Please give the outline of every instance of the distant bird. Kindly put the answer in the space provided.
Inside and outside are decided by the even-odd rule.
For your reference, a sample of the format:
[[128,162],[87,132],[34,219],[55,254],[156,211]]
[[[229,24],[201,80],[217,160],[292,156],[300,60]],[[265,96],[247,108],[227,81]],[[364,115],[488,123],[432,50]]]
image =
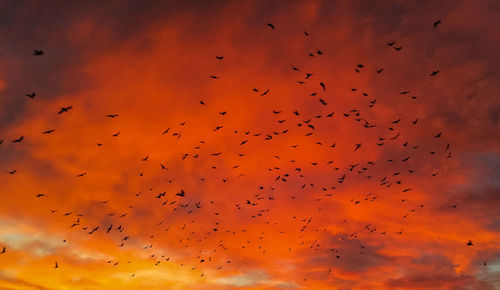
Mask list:
[[218,79],[220,77],[213,75],[211,75],[210,78],[214,79]]
[[474,245],[472,241],[470,239],[467,244],[467,246],[473,246]]
[[402,46],[398,46],[400,47],[395,47],[393,48],[397,51],[400,51],[402,48]]
[[438,138],[441,137],[441,132],[440,132],[434,136],[434,138]]
[[200,99],[200,104],[203,105],[205,105],[205,102],[201,100]]
[[24,139],[24,137],[22,136],[17,139],[12,140],[13,143],[19,143],[23,141]]
[[34,92],[31,94],[26,94],[27,97],[34,99],[36,95],[36,93]]
[[396,43],[394,42],[388,42],[387,44],[388,46],[392,46]]
[[120,133],[121,132],[118,132],[114,134],[113,133],[112,137],[118,137]]
[[261,96],[265,96],[267,94],[269,94],[267,93],[271,90],[269,89],[266,90],[266,91],[261,94]]
[[42,133],[43,134],[49,134],[55,131],[54,129],[50,129],[52,130],[47,130]]
[[430,74],[431,78],[432,76],[436,76],[439,72],[439,70],[435,71],[434,71]]
[[324,83],[322,82],[320,82],[320,85],[325,92],[326,88],[326,87]]
[[49,197],[47,195],[43,194],[37,194],[36,196],[37,198],[44,197]]
[[273,24],[269,23],[267,23],[267,27],[268,26],[274,31],[275,30],[275,26]]
[[16,173],[18,171],[16,170],[11,170],[13,171],[8,171],[8,173],[12,175]]
[[55,269],[59,268],[58,262],[56,260],[54,268],[57,268]]
[[82,177],[86,175],[88,173],[86,172],[76,175],[76,177]]
[[216,59],[221,60],[225,57],[223,56],[216,56]]
[[74,107],[70,106],[67,106],[69,107],[62,107],[58,113],[59,114],[63,114],[61,113],[67,112]]
[[433,23],[433,28],[436,28],[441,22],[441,20],[438,20]]
[[114,118],[120,115],[116,114],[109,114],[107,115],[105,115],[107,116],[105,117]]
[[305,36],[309,36],[309,33],[306,31],[304,31]]
[[3,246],[2,251],[1,250],[0,254],[2,254],[6,252],[6,248],[7,247]]
[[35,48],[33,55],[38,56],[44,55],[44,51],[42,50],[36,50]]

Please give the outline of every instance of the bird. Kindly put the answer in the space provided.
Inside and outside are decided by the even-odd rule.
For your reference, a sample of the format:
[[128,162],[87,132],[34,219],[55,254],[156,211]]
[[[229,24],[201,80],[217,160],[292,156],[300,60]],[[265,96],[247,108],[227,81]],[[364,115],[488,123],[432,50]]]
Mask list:
[[54,268],[57,268],[55,269],[59,268],[58,262],[56,260]]
[[82,177],[86,175],[88,173],[86,172],[76,175],[76,177]]
[[44,55],[44,51],[42,50],[37,50],[35,49],[33,53],[33,55],[38,56]]
[[266,91],[261,94],[261,96],[264,96],[268,94],[270,90],[271,89],[267,89]]
[[8,171],[8,173],[12,175],[16,173],[18,171],[16,170],[11,170],[13,171]]
[[42,133],[43,134],[49,134],[54,132],[56,130],[52,129],[51,130],[47,130]]
[[267,27],[268,26],[274,31],[275,30],[275,26],[273,24],[269,23],[267,23]]
[[30,94],[26,94],[27,97],[34,99],[36,95],[36,93],[34,92]]
[[4,246],[3,245],[2,250],[0,253],[1,254],[5,253],[6,251],[6,247]]
[[14,143],[19,143],[23,141],[24,140],[24,136],[20,136],[20,137],[11,141]]
[[441,20],[438,20],[433,23],[433,28],[436,28],[441,22]]
[[116,114],[109,114],[107,115],[105,115],[107,116],[105,117],[114,118],[120,115]]
[[470,239],[467,243],[467,246],[473,246],[474,245],[472,241]]
[[433,72],[429,75],[432,77],[432,76],[436,76],[439,72],[439,70],[435,70],[437,71],[431,71]]
[[223,56],[216,56],[215,55],[216,59],[221,60],[225,57]]
[[59,110],[58,114],[63,114],[61,113],[67,112],[74,107],[70,106],[67,106],[69,107],[61,107],[60,112]]

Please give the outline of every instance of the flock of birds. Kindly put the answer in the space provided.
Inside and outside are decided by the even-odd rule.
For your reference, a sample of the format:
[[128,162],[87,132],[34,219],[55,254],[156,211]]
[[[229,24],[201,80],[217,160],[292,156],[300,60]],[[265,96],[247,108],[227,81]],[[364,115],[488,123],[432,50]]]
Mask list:
[[[275,155],[271,157],[275,165],[261,170],[274,174],[272,185],[258,185],[254,189],[257,193],[250,196],[241,197],[241,201],[229,206],[217,207],[221,204],[227,205],[230,201],[221,196],[208,201],[181,187],[176,190],[158,190],[149,186],[139,193],[132,193],[136,199],[148,199],[147,204],[155,203],[161,210],[171,215],[178,215],[183,211],[185,220],[177,231],[182,237],[178,242],[186,247],[199,250],[189,250],[197,257],[197,262],[192,265],[192,270],[216,263],[217,270],[223,270],[224,266],[231,263],[231,247],[241,241],[229,242],[232,237],[245,233],[247,224],[241,224],[239,229],[225,227],[223,215],[229,220],[238,214],[260,222],[262,231],[258,232],[248,230],[250,238],[240,247],[260,251],[263,255],[272,250],[266,248],[265,236],[272,232],[283,237],[283,245],[289,252],[305,248],[316,251],[325,246],[319,240],[315,240],[310,244],[306,244],[308,232],[321,232],[320,226],[312,230],[313,216],[299,217],[291,213],[288,229],[278,229],[284,219],[276,220],[264,220],[278,206],[279,199],[301,200],[300,203],[311,202],[318,206],[317,214],[329,214],[321,211],[321,203],[328,199],[335,199],[348,179],[355,179],[358,175],[375,184],[383,191],[396,188],[402,195],[413,189],[406,185],[402,177],[416,173],[408,164],[418,150],[422,150],[419,144],[409,144],[397,129],[405,122],[410,126],[416,126],[419,121],[417,116],[411,120],[396,119],[390,123],[385,136],[374,139],[375,148],[389,144],[399,144],[406,155],[400,158],[391,158],[385,162],[393,164],[394,171],[380,176],[375,168],[376,161],[359,162],[345,166],[337,165],[333,160],[313,162],[308,165],[299,166],[295,160],[288,161],[293,167],[291,172],[285,172],[287,165],[279,166],[275,164],[285,162],[281,156]],[[97,201],[104,206],[102,210],[112,222],[105,224],[90,224],[86,222],[84,213],[75,213],[61,209],[50,209],[50,214],[56,215],[62,212],[62,216],[67,219],[69,228],[90,235],[113,235],[118,247],[127,247],[129,242],[134,239],[138,242],[148,240],[143,250],[148,252],[154,266],[171,261],[171,257],[153,250],[153,245],[161,248],[161,242],[155,243],[155,234],[145,237],[134,236],[127,232],[127,223],[125,218],[130,212],[119,214],[115,212],[106,212],[107,206],[112,204],[113,200]],[[381,128],[385,125],[372,123],[365,118],[361,109],[353,109],[339,114],[332,112],[305,117],[297,110],[288,113],[280,110],[269,112],[278,118],[278,127],[270,132],[254,132],[242,130],[233,130],[237,137],[244,137],[232,149],[239,150],[255,139],[271,141],[291,132],[291,128],[281,127],[291,122],[288,118],[294,118],[300,130],[305,130],[304,142],[313,142],[307,137],[313,135],[320,120],[337,118],[353,120],[361,125],[361,130],[371,130]],[[320,185],[307,181],[307,166],[319,166],[320,164],[328,166],[335,176],[335,185]],[[229,153],[218,151],[204,155],[200,151],[206,142],[202,140],[192,151],[179,156],[179,162],[204,158],[222,158]],[[442,132],[430,132],[429,137],[441,150],[428,152],[426,156],[434,157],[451,158],[450,144],[442,143]],[[318,97],[320,113],[329,108],[327,99],[323,96],[327,90],[326,83],[322,80],[311,96]],[[301,198],[301,194],[281,195],[277,193],[282,184],[286,191],[308,190],[318,192],[322,195],[307,193],[315,199]],[[352,207],[364,202],[374,202],[380,200],[380,194],[371,192],[360,198],[351,198]],[[382,231],[374,224],[368,224],[361,229],[366,233],[403,235],[404,229],[394,232]],[[304,72],[298,66],[291,66],[291,72],[305,75],[297,84],[311,83],[314,78],[314,73]],[[167,128],[160,135],[171,136],[176,143],[186,134],[186,130]],[[154,231],[169,231],[171,227],[167,218],[145,228]],[[199,212],[211,212],[216,219],[209,224],[204,217],[188,219],[187,214],[195,215]],[[312,143],[333,149],[340,144],[321,140]],[[352,155],[366,147],[366,143],[357,142],[352,145]],[[59,108],[57,115],[71,114],[73,105]],[[360,240],[361,234],[355,232],[349,235],[340,237],[340,240],[355,239]],[[387,46],[399,52],[404,48],[394,41],[388,41]],[[271,93],[270,89],[261,90],[254,87],[253,92],[263,97]],[[334,258],[342,259],[342,252],[336,248],[329,248]],[[424,204],[416,204],[402,219],[424,207]],[[358,62],[354,68],[355,73],[362,73],[366,66]],[[168,170],[169,161],[158,164],[158,169],[162,172]],[[320,56],[326,53],[318,48],[315,52],[307,52],[310,57]],[[210,134],[227,129],[223,123],[216,126]],[[401,91],[400,96],[409,96],[411,101],[418,98],[407,91]],[[284,238],[295,226],[298,237]],[[19,144],[26,140],[24,136],[20,136],[10,141]],[[300,155],[300,145],[291,143],[290,148],[297,150],[295,154]],[[188,232],[188,228],[203,219],[205,223],[199,223],[198,228]],[[36,194],[35,198],[51,199],[49,194]],[[44,50],[35,50],[33,54],[38,57],[44,56]],[[378,100],[374,99],[368,103],[368,110],[372,109]],[[115,260],[107,260],[113,267],[119,265],[121,261]],[[77,173],[76,178],[83,178],[92,172]],[[37,98],[37,92],[25,94],[30,99]],[[219,111],[220,118],[224,118],[231,111]],[[267,26],[275,33],[277,27],[269,22]],[[435,69],[428,76],[435,77],[441,72]],[[107,114],[107,118],[119,118],[120,114]],[[237,153],[237,158],[248,158],[246,153]],[[55,129],[43,131],[42,134],[55,134]],[[224,177],[221,185],[232,181],[229,177]],[[199,182],[208,182],[213,180],[203,176]],[[216,56],[217,63],[225,61],[223,56]],[[214,252],[222,252],[226,258],[221,259],[220,255],[214,256]],[[15,168],[6,173],[13,175],[19,173]],[[363,255],[365,247],[360,241],[360,254]],[[55,261],[52,267],[57,268],[64,266]],[[5,254],[9,251],[4,245],[0,254]],[[198,105],[207,106],[206,100],[200,100]],[[433,28],[437,28],[441,20],[433,22]],[[147,155],[140,161],[147,162],[151,156]],[[121,135],[119,131],[110,136],[117,138]],[[384,68],[378,68],[375,73],[382,74]],[[210,75],[211,79],[218,80],[220,76]],[[406,203],[409,197],[402,197],[401,202]],[[438,172],[430,172],[428,176],[436,176]],[[465,245],[474,246],[473,242],[469,240]],[[297,244],[293,249],[286,242]],[[168,180],[168,184],[174,184],[176,180]],[[237,164],[230,169],[237,169],[241,166]],[[181,122],[179,128],[184,128],[185,122]],[[289,184],[290,180],[296,180],[296,184]],[[304,31],[305,37],[309,37],[309,32]],[[458,204],[452,204],[450,208],[456,208]],[[132,211],[136,206],[132,205],[128,209]],[[104,143],[96,142],[100,148]],[[352,87],[351,92],[359,90]],[[219,168],[212,166],[215,172]],[[135,277],[135,273],[131,273],[130,277]],[[244,178],[245,174],[236,176]],[[206,276],[204,271],[200,276]],[[207,241],[213,239],[212,244]]]

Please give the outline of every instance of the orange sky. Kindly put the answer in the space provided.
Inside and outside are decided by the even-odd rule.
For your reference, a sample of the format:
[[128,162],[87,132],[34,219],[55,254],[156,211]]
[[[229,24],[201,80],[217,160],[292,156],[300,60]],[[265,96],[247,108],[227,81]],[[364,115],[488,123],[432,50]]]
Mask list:
[[[496,1],[182,1],[56,2],[18,1],[0,3],[0,214],[0,276],[0,289],[500,289],[500,91],[499,82],[500,7]],[[45,51],[41,56],[32,55],[34,49]],[[58,114],[62,107],[71,107],[68,111]]]

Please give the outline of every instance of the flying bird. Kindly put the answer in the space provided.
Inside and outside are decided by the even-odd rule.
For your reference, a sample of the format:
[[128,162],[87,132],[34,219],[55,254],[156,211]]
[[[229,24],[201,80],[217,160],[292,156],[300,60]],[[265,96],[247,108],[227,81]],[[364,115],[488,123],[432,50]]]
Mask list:
[[24,140],[24,136],[22,136],[16,139],[12,140],[13,143],[19,143],[23,141]]
[[70,106],[67,106],[69,107],[61,107],[60,112],[59,110],[58,114],[63,114],[61,113],[67,112],[74,107]]

